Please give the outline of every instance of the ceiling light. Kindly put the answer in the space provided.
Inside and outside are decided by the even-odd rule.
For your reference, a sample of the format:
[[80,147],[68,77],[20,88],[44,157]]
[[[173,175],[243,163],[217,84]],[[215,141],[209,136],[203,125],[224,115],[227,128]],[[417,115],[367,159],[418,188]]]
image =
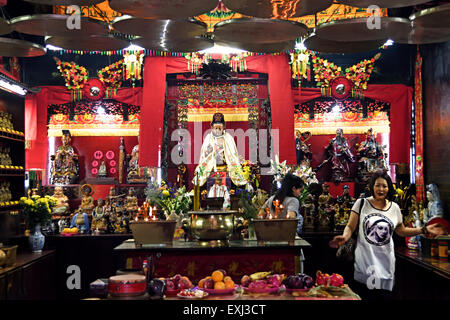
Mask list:
[[123,51],[145,51],[145,48],[139,46],[134,44],[130,44],[127,48],[123,49]]
[[3,79],[0,79],[0,88],[1,88],[9,92],[15,93],[21,95],[26,95],[27,91],[27,90],[18,85]]
[[214,46],[210,48],[203,50],[199,51],[199,53],[209,54],[213,53],[220,54],[225,54],[242,53],[247,51],[235,48],[214,44]]
[[47,50],[60,51],[65,49],[58,47],[57,47],[50,44],[47,44],[46,47]]
[[390,46],[394,44],[394,41],[392,39],[388,39],[384,44],[384,46]]

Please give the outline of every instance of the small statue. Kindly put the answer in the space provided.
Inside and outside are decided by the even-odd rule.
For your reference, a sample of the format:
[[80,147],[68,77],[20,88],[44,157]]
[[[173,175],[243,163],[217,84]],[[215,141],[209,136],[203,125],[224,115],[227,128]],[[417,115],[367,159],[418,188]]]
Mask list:
[[128,195],[125,200],[125,209],[129,217],[130,216],[134,216],[138,211],[139,206],[138,205],[138,200],[134,192],[134,188],[130,188],[129,191]]
[[83,211],[82,212],[86,213],[90,215],[92,212],[94,208],[94,200],[92,196],[94,192],[92,186],[88,184],[84,184],[80,189],[82,195],[81,202],[79,209]]
[[105,209],[103,201],[100,197],[97,201],[97,205],[93,211],[92,214],[92,221],[91,230],[95,232],[102,233],[106,233],[107,231],[107,218],[105,215]]
[[187,180],[186,176],[187,170],[186,164],[182,163],[177,166],[177,179],[176,184],[178,188],[180,188],[186,185]]
[[325,229],[328,230],[331,226],[331,218],[333,217],[335,208],[333,204],[333,199],[329,193],[329,185],[325,183],[323,186],[323,191],[321,195],[319,196],[318,201],[318,212],[319,226],[321,229]]
[[208,192],[208,198],[215,198],[217,197],[224,198],[223,206],[224,210],[225,208],[229,208],[231,205],[230,194],[226,185],[223,185],[222,178],[221,176],[217,175],[216,175],[214,179],[215,180],[214,184],[210,189]]
[[51,156],[52,165],[51,166],[51,184],[71,184],[75,183],[78,178],[79,171],[78,164],[78,156],[75,152],[73,148],[70,144],[71,138],[69,130],[63,130],[62,141],[62,145],[57,148],[55,155]]
[[128,164],[127,169],[127,180],[130,180],[134,179],[139,178],[139,145],[135,145],[132,150]]
[[337,198],[337,202],[335,206],[335,214],[334,218],[335,220],[335,230],[343,230],[347,223],[350,213],[352,207],[355,200],[349,193],[349,186],[344,184],[343,189],[343,194]]
[[323,166],[329,162],[331,162],[332,168],[331,166],[333,181],[337,183],[345,181],[352,181],[353,179],[350,171],[349,162],[354,162],[353,154],[351,153],[350,148],[346,139],[343,134],[343,130],[339,128],[336,132],[336,137],[333,138],[325,148],[325,150],[327,153],[327,159],[322,162],[316,169],[316,171],[320,170]]
[[295,143],[296,147],[296,152],[297,164],[299,165],[304,161],[306,161],[309,165],[312,157],[312,154],[310,150],[310,145],[305,144],[311,137],[311,133],[309,132],[301,133],[301,132],[297,130],[296,133]]
[[107,177],[107,169],[104,161],[102,161],[98,171],[98,177],[103,178]]
[[54,192],[53,197],[57,199],[57,203],[55,206],[53,210],[53,214],[60,215],[67,215],[69,212],[69,208],[68,197],[64,195],[63,188],[60,186],[56,186]]
[[0,111],[0,128],[5,129],[6,129],[6,125],[5,121],[6,113],[2,111]]
[[308,194],[305,200],[303,205],[304,213],[304,224],[303,226],[304,230],[308,230],[312,231],[314,228],[315,221],[316,217],[315,203],[315,199],[314,195],[312,193]]
[[87,214],[80,209],[78,209],[72,219],[70,227],[73,228],[73,227],[77,227],[78,228],[80,233],[83,234],[88,233],[90,229],[89,224],[89,219]]
[[431,183],[433,184],[428,184],[426,188],[427,190],[426,194],[428,202],[427,210],[426,211],[427,217],[426,221],[424,218],[424,223],[426,223],[430,220],[435,217],[442,217],[443,215],[443,210],[438,189],[436,185],[437,184]]
[[364,182],[368,182],[373,173],[377,170],[382,169],[387,169],[386,165],[386,161],[385,146],[380,145],[377,141],[371,127],[366,133],[366,138],[359,146],[357,151],[358,159],[358,177],[360,181]]

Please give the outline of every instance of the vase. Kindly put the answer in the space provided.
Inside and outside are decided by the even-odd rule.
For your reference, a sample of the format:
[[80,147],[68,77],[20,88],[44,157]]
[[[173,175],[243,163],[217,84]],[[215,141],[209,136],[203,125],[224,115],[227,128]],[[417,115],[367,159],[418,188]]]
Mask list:
[[248,240],[256,240],[256,235],[255,226],[253,222],[249,222],[248,227]]
[[45,237],[41,232],[41,225],[37,224],[34,229],[34,233],[29,236],[29,242],[31,249],[32,253],[41,253],[44,246],[45,241]]

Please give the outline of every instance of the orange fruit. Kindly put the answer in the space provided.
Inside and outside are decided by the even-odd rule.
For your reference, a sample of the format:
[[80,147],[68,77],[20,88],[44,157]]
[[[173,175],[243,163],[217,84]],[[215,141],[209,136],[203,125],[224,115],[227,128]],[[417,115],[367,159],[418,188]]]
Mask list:
[[204,278],[205,279],[201,279],[198,283],[198,287],[200,288],[204,288],[204,283],[206,279]]
[[225,288],[228,289],[233,289],[235,287],[235,283],[231,280],[227,280],[226,282],[225,280]]
[[221,281],[217,281],[219,282],[215,282],[214,285],[214,289],[218,290],[222,290],[226,288],[225,283]]
[[232,280],[230,276],[225,276],[223,280],[225,282],[229,280]]
[[218,270],[217,270],[213,272],[211,276],[212,276],[212,280],[215,282],[219,282],[223,280],[224,276],[222,272]]

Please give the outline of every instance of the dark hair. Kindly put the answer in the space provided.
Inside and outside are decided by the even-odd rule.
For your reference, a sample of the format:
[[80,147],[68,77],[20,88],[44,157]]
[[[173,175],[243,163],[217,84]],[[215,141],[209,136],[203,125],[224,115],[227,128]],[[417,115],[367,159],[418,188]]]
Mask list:
[[387,172],[383,170],[379,170],[375,172],[374,172],[370,180],[369,185],[369,189],[372,196],[374,196],[374,186],[377,179],[380,178],[385,179],[388,185],[388,193],[386,198],[391,202],[394,198],[395,194],[395,190],[391,179]]
[[[305,186],[305,185],[304,181],[298,176],[291,173],[287,173],[289,174],[286,174],[281,183],[281,188],[277,190],[276,194],[275,192],[274,200],[279,200],[281,204],[282,203],[286,197],[290,196],[291,197],[295,196],[293,194],[292,187],[301,188]],[[275,207],[272,202],[271,206],[274,211]]]

